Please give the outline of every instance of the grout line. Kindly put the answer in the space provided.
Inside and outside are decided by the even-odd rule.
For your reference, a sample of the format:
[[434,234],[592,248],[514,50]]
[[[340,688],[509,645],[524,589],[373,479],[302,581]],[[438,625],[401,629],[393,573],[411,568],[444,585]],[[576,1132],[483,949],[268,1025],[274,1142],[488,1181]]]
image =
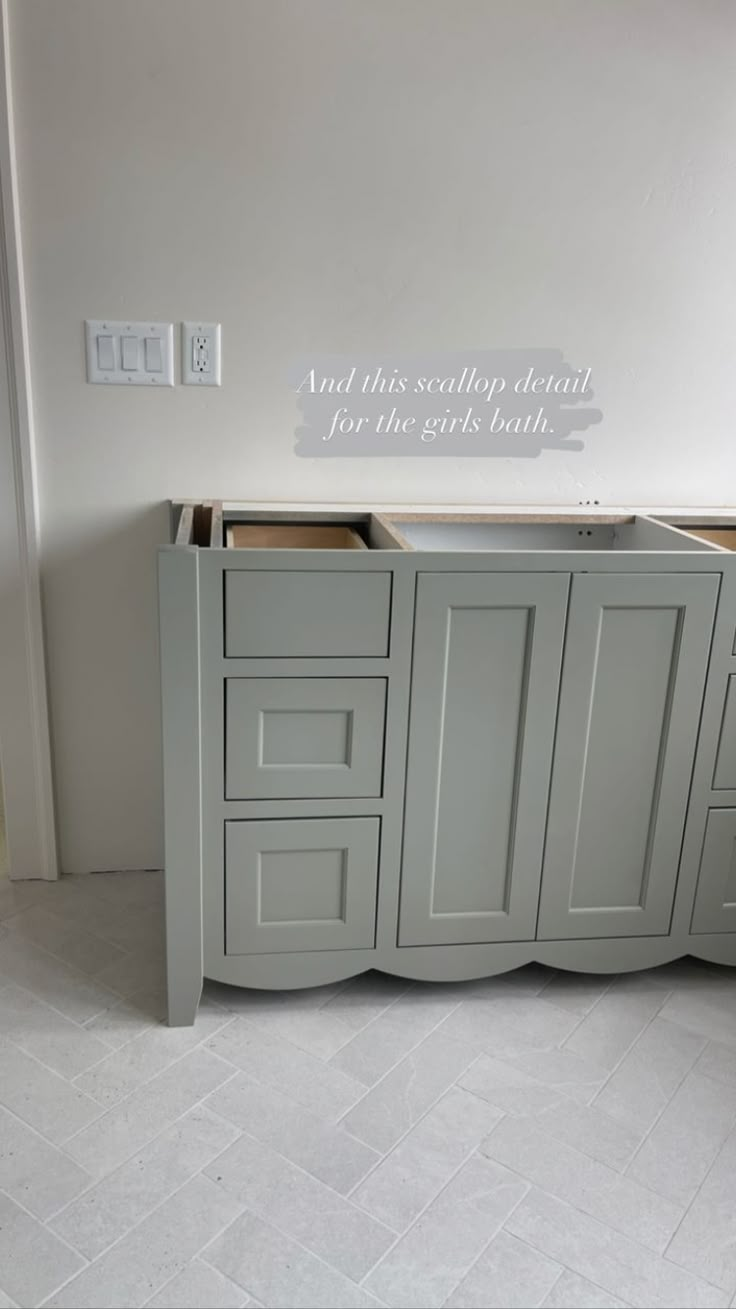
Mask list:
[[[89,1259],[85,1256],[63,1237],[47,1227],[47,1221],[39,1219],[23,1202],[15,1198],[2,1188],[0,1188],[0,1194],[23,1212],[36,1224],[48,1232],[72,1253],[83,1260],[84,1267],[77,1269],[73,1276],[77,1275],[91,1265]],[[53,1295],[60,1288],[56,1287],[48,1295]]]
[[[435,1025],[425,1033],[423,1037],[414,1045],[407,1050],[382,1074],[380,1078],[369,1087],[366,1087],[362,1095],[341,1115],[337,1118],[336,1123],[342,1123],[349,1113],[350,1113],[356,1108],[375,1090],[390,1076],[409,1055],[414,1054],[427,1040],[430,1036],[434,1035],[445,1021],[459,1008],[462,1001],[458,1001],[449,1012],[439,1019]],[[457,1040],[455,1043],[459,1046],[468,1044]],[[351,1136],[355,1134],[349,1132],[349,1128],[345,1128]],[[363,1139],[355,1136],[355,1139],[361,1140]],[[362,1144],[369,1145],[368,1141]],[[448,1038],[447,1039],[454,1040],[454,1038]]]

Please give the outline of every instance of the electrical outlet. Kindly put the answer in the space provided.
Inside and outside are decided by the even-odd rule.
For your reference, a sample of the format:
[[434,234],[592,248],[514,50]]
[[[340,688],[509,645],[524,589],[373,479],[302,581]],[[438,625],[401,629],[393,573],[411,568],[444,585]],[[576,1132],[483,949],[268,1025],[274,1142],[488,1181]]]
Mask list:
[[220,323],[184,322],[182,326],[182,382],[189,385],[221,386],[221,378]]

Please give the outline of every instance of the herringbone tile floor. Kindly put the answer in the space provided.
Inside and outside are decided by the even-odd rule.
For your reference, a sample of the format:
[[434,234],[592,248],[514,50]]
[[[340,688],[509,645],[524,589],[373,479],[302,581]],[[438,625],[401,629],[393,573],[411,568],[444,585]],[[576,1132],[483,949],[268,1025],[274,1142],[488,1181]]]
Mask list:
[[415,985],[374,974],[308,992],[264,994],[208,985],[194,1030],[163,1027],[163,938],[160,878],[155,874],[122,874],[0,888],[0,1306],[310,1306],[699,1306],[736,1305],[736,973],[688,961],[622,978],[579,977],[533,966],[500,979],[459,985]]

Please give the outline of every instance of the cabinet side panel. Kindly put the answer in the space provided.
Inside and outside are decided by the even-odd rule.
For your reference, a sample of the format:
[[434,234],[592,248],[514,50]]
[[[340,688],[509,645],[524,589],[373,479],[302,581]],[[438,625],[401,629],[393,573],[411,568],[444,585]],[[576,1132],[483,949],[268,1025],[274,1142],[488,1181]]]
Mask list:
[[198,554],[194,549],[168,548],[159,551],[159,589],[165,825],[165,876],[168,1006],[169,1025],[193,1025],[203,983],[200,709],[199,600]]

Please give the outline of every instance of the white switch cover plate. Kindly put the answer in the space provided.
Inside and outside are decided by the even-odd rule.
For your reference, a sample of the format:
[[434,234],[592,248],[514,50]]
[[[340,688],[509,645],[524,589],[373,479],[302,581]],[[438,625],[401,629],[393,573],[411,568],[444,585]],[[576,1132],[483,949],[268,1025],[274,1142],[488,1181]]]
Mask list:
[[160,322],[105,319],[85,321],[87,380],[91,384],[174,386],[173,324]]
[[187,385],[221,386],[221,350],[220,346],[221,332],[219,323],[194,322],[182,322],[182,382]]

